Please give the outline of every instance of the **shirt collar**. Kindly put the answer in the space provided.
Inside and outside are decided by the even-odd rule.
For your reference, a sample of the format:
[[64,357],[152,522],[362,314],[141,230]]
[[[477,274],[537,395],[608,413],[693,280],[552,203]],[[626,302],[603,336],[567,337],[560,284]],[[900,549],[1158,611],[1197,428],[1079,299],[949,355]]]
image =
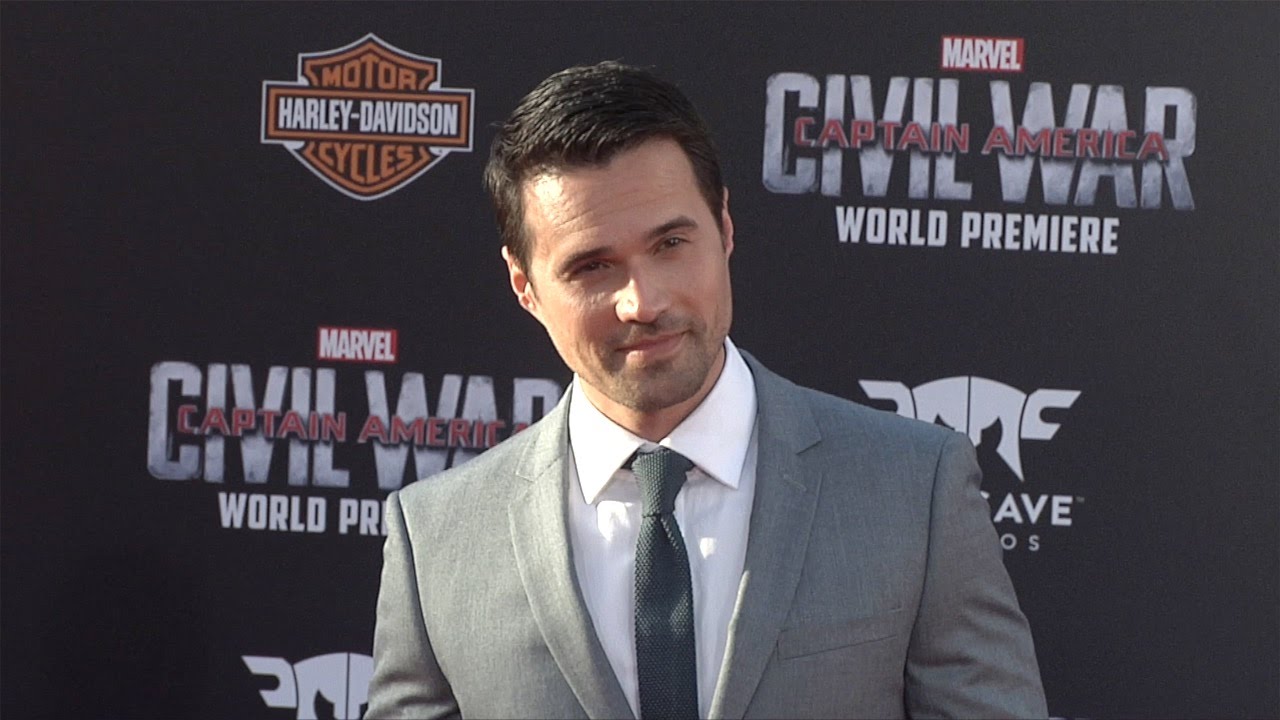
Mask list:
[[[684,455],[706,474],[732,489],[737,489],[755,421],[757,402],[754,383],[749,369],[733,343],[725,337],[725,363],[719,378],[703,401],[666,437],[657,443]],[[651,449],[656,446],[616,424],[596,408],[581,389],[579,377],[574,376],[568,419],[570,444],[585,502],[594,504],[615,473],[637,449]]]

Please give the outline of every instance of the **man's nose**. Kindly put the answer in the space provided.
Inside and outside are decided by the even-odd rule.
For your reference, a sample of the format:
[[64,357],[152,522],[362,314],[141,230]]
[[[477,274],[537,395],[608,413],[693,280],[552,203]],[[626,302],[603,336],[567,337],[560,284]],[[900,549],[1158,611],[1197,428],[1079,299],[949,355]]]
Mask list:
[[616,317],[622,322],[648,324],[653,322],[666,311],[670,300],[670,296],[662,279],[651,272],[641,270],[630,273],[627,284],[618,291],[615,298]]

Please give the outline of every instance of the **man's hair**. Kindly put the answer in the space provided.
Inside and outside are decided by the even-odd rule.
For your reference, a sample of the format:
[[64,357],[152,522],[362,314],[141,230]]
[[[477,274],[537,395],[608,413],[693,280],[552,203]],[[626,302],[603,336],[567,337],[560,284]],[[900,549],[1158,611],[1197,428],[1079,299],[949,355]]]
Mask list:
[[605,165],[616,154],[656,138],[668,138],[678,143],[690,160],[699,189],[721,231],[722,225],[723,181],[717,153],[707,129],[691,103],[675,85],[641,68],[608,61],[594,65],[569,68],[551,75],[531,91],[497,130],[484,176],[484,184],[493,202],[502,242],[521,268],[528,271],[532,252],[531,239],[525,229],[522,190],[524,182],[541,174],[571,168]]

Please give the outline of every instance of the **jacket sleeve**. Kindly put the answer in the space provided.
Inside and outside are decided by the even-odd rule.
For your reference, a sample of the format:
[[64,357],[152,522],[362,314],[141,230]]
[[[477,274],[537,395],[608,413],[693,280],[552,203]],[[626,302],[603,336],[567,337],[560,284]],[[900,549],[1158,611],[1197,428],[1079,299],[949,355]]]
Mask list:
[[386,505],[387,537],[384,544],[384,560],[377,604],[373,651],[374,667],[369,689],[369,702],[365,718],[407,718],[422,719],[460,717],[460,711],[449,684],[436,660],[424,622],[412,542],[397,491],[388,496]]
[[909,645],[905,678],[905,707],[910,717],[1047,717],[1047,710],[1029,625],[1019,607],[990,517],[990,509],[980,493],[981,474],[972,444],[961,433],[951,433],[941,446],[934,480],[924,587]]

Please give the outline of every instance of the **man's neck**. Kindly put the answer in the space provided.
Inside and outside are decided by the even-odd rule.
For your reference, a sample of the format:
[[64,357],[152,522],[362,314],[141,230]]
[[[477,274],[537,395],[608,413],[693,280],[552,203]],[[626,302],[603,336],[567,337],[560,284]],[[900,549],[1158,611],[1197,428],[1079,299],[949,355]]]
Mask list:
[[719,379],[726,363],[726,351],[722,346],[715,362],[697,392],[685,401],[653,412],[644,412],[616,403],[585,382],[579,384],[589,400],[600,412],[615,423],[637,436],[654,443],[666,437],[701,404]]

